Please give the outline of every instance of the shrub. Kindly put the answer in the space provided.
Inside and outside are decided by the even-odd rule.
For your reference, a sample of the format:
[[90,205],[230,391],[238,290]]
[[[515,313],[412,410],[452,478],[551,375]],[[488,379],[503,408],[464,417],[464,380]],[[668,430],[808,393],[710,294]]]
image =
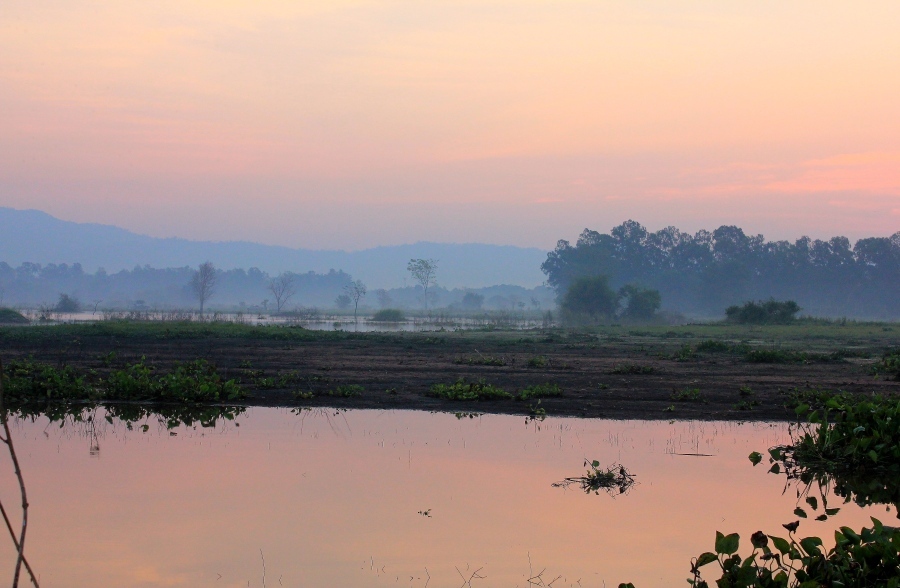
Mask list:
[[334,389],[328,391],[328,395],[332,396],[348,398],[357,396],[361,396],[364,391],[364,387],[356,384],[352,384],[348,385],[339,385]]
[[79,312],[81,309],[81,304],[79,300],[73,296],[61,292],[58,302],[54,308],[56,312],[71,313]]
[[436,384],[431,387],[430,394],[439,398],[456,401],[477,400],[496,400],[511,399],[512,395],[501,388],[486,384],[484,380],[480,380],[476,382],[468,382],[462,378],[451,384]]
[[782,301],[771,300],[755,302],[749,301],[740,306],[731,306],[726,309],[726,321],[744,324],[786,324],[795,320],[795,316],[801,309],[794,300]]
[[528,359],[525,366],[532,368],[543,368],[549,365],[549,359],[545,356],[535,356]]
[[20,313],[10,308],[0,308],[0,324],[28,324],[30,320]]
[[398,309],[382,309],[373,314],[371,321],[376,322],[401,322],[405,320],[405,317],[402,311]]
[[4,394],[6,402],[11,405],[41,402],[77,402],[100,397],[99,391],[85,380],[84,376],[79,374],[70,366],[57,367],[26,360],[13,360],[6,367],[4,378]]

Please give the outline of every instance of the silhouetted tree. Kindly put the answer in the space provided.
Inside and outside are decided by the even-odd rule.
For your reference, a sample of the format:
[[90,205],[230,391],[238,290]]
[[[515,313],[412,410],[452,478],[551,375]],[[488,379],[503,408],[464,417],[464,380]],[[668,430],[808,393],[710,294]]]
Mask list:
[[345,294],[354,302],[354,319],[356,322],[359,302],[367,293],[366,285],[360,280],[356,280],[344,287]]
[[425,308],[428,308],[428,289],[435,284],[437,265],[437,260],[429,259],[411,259],[408,264],[407,269],[415,280],[423,289],[423,299]]
[[294,274],[288,273],[282,273],[269,281],[268,289],[274,296],[276,304],[276,312],[280,313],[284,305],[295,293],[295,279]]
[[199,302],[200,306],[200,315],[203,316],[205,304],[215,292],[217,281],[216,269],[212,263],[208,261],[201,264],[191,279],[190,285],[192,290]]

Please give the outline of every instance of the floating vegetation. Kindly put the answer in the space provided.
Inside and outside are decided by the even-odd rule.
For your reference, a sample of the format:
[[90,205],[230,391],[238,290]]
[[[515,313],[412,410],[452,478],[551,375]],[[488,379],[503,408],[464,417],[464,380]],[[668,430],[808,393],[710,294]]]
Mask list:
[[347,398],[361,396],[365,389],[363,386],[355,384],[351,384],[349,385],[338,385],[335,389],[329,390],[327,394],[330,396]]
[[621,464],[613,464],[604,469],[600,467],[600,463],[596,460],[589,462],[585,460],[584,465],[588,468],[586,474],[582,476],[565,478],[564,480],[552,484],[553,487],[568,488],[573,485],[579,487],[587,494],[593,493],[598,494],[602,490],[613,496],[627,494],[635,484],[635,476],[631,473]]

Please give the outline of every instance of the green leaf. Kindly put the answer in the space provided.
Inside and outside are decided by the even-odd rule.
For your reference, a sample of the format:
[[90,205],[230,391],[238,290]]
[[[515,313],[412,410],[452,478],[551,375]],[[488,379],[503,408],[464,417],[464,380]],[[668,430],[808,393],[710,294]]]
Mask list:
[[817,537],[808,537],[801,540],[800,543],[801,546],[807,554],[813,555],[819,552],[819,547],[822,546],[822,540]]
[[814,519],[817,521],[824,521],[828,519],[828,515],[827,514],[823,514],[818,516]]
[[698,568],[718,560],[717,559],[717,555],[710,552],[706,552],[697,557],[696,567]]
[[792,512],[797,516],[803,518],[807,518],[807,514],[806,513],[802,508],[798,507]]
[[868,451],[868,455],[873,462],[877,462],[878,460],[878,455],[876,451],[872,450]]
[[782,538],[769,535],[770,539],[772,540],[774,545],[782,555],[787,554],[791,549],[790,545],[788,541]]
[[806,403],[798,405],[795,409],[795,411],[797,415],[802,415],[806,413],[810,410],[810,405]]
[[825,512],[828,516],[832,516],[836,514],[840,511],[840,508],[827,508],[826,507]]
[[716,552],[719,554],[731,555],[737,552],[739,545],[740,536],[736,533],[725,536],[721,533],[717,532],[715,547]]
[[808,496],[806,499],[807,504],[809,504],[814,511],[817,510],[818,504],[818,503],[817,499],[813,496]]
[[769,473],[779,474],[781,470],[780,466],[777,462],[770,467]]
[[591,466],[595,468],[596,468],[600,466],[600,462],[598,460],[594,460],[591,462]]
[[749,455],[749,459],[753,465],[754,466],[758,465],[761,462],[762,458],[762,454],[759,452],[754,451]]

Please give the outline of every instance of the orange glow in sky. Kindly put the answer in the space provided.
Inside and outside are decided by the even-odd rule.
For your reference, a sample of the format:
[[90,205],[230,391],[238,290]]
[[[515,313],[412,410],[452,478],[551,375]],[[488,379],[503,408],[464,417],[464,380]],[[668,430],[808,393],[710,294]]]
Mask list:
[[312,248],[356,248],[416,241],[475,241],[547,247],[588,227],[604,231],[630,217],[656,229],[672,224],[689,231],[732,223],[773,238],[889,235],[900,229],[900,6],[895,1],[867,2],[724,3],[461,0],[428,3],[359,1],[165,1],[155,2],[12,2],[0,6],[0,206],[41,209],[67,220],[110,223],[152,235],[224,240],[241,239]]

